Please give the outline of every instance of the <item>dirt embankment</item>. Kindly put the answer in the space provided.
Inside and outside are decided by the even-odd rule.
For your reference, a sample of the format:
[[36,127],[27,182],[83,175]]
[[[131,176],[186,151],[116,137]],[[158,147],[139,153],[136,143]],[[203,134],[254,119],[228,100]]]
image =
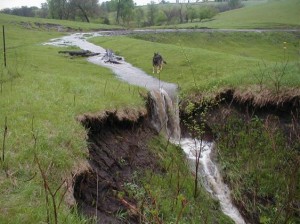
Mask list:
[[[210,108],[209,113],[209,121],[206,123],[217,123],[224,120],[229,115],[233,113],[237,114],[245,119],[250,119],[255,116],[257,116],[262,119],[265,119],[271,115],[275,116],[280,120],[282,124],[291,122],[292,116],[300,118],[300,89],[290,89],[276,93],[267,89],[263,90],[256,90],[254,86],[246,90],[232,89],[224,89],[209,96],[205,96],[201,94],[190,96],[190,98],[182,101],[181,119],[183,119],[190,116],[190,115],[186,113],[186,108],[189,104],[189,102],[195,103],[195,109],[192,113],[192,118],[198,112],[203,110],[202,105],[209,105]],[[204,101],[210,99],[206,102]]]
[[[107,111],[100,114],[86,114],[79,117],[79,121],[85,126],[88,132],[88,142],[90,170],[83,172],[75,177],[74,196],[81,211],[86,215],[92,217],[97,216],[97,223],[139,223],[139,217],[135,209],[137,202],[129,197],[124,186],[125,183],[131,183],[135,172],[141,173],[147,169],[154,170],[158,170],[157,158],[148,149],[147,142],[156,134],[149,124],[147,116],[147,110],[139,110]],[[126,217],[121,215],[127,213]]]

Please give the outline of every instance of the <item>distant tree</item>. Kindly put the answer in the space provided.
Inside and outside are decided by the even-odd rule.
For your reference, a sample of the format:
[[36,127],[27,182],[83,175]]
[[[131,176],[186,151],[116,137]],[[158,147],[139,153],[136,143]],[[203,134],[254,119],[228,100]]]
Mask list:
[[193,22],[193,20],[199,17],[198,12],[197,14],[197,9],[194,7],[188,7],[187,10],[187,21],[189,18],[190,22]]
[[70,4],[71,9],[75,10],[77,16],[81,17],[82,19],[89,23],[90,21],[89,17],[96,15],[99,9],[98,4],[98,0],[70,0],[69,4]]
[[119,1],[118,10],[118,14],[121,18],[124,24],[129,24],[129,22],[133,19],[134,11],[134,4],[133,0],[121,0]]
[[38,10],[38,8],[37,7],[33,7],[21,6],[23,7],[18,7],[10,9],[8,8],[6,8],[0,11],[2,13],[14,15],[28,17],[35,17]]
[[151,1],[150,4],[147,4],[147,13],[148,23],[151,27],[151,25],[155,25],[155,19],[158,13],[158,8],[154,1]]
[[185,19],[186,15],[184,11],[184,4],[180,4],[180,8],[179,12],[180,18],[180,23],[183,23],[184,21],[184,17]]
[[143,20],[145,16],[144,14],[145,14],[143,9],[140,7],[136,7],[134,11],[135,15],[135,19],[138,27],[141,27],[142,23]]
[[158,12],[155,19],[155,24],[158,25],[162,25],[166,23],[167,22],[167,18],[163,11],[158,11]]
[[113,0],[109,1],[106,1],[101,4],[100,8],[108,12],[112,12],[117,11],[118,2],[120,1],[117,0]]
[[0,11],[1,13],[6,14],[11,14],[11,11],[13,11],[9,8],[5,8],[1,10]]
[[165,15],[167,22],[170,23],[173,21],[177,20],[176,19],[178,20],[180,17],[180,9],[177,7],[171,7],[173,6],[163,9],[163,11]]
[[42,8],[38,9],[37,14],[37,16],[41,18],[45,18],[48,17],[49,12],[49,8],[47,3],[43,3],[42,2],[41,7]]
[[199,18],[201,22],[204,19],[210,19],[212,18],[218,13],[216,8],[214,7],[208,6],[204,6],[206,7],[201,7],[199,11]]
[[242,5],[241,0],[229,0],[228,3],[229,7],[232,9],[234,9],[242,7]]
[[47,0],[48,5],[49,9],[49,14],[50,18],[55,19],[67,19],[65,15],[66,9],[68,5],[68,4],[67,0]]

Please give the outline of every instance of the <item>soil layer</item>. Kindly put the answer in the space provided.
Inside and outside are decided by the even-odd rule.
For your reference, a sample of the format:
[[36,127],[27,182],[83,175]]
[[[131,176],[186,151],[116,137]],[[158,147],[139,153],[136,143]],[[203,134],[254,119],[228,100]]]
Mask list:
[[[146,170],[158,170],[157,158],[148,149],[147,142],[156,134],[154,130],[150,128],[147,117],[147,113],[144,111],[122,110],[124,111],[108,111],[101,114],[90,114],[81,116],[79,119],[88,131],[88,138],[89,160],[91,169],[80,174],[75,178],[74,195],[81,212],[90,217],[97,217],[97,223],[139,223],[139,219],[138,214],[133,210],[136,206],[136,202],[126,194],[126,190],[123,184],[131,182],[135,172],[141,173]],[[127,215],[122,217],[121,214]]]

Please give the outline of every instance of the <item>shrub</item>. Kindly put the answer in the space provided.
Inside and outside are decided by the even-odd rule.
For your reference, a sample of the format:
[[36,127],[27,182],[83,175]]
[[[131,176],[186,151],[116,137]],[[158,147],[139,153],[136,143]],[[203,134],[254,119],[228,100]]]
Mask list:
[[199,18],[201,22],[204,19],[210,19],[214,17],[217,13],[218,12],[216,8],[215,7],[208,6],[204,7],[201,7],[199,11]]
[[242,6],[241,0],[229,0],[228,5],[231,9],[235,9],[243,7]]

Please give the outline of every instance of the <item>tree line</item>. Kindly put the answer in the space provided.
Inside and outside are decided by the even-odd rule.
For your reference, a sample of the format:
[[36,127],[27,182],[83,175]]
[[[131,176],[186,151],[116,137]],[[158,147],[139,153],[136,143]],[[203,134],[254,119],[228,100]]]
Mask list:
[[163,0],[158,5],[152,1],[145,6],[137,6],[133,0],[112,0],[103,2],[99,4],[98,0],[47,0],[47,3],[42,3],[40,8],[36,7],[28,7],[24,6],[19,8],[5,9],[1,10],[0,12],[3,13],[21,16],[45,18],[65,20],[69,20],[89,22],[91,21],[99,23],[110,24],[117,24],[127,26],[134,26],[141,27],[157,25],[172,24],[184,23],[204,20],[213,18],[217,13],[237,8],[242,7],[241,0],[215,0],[215,4],[198,2],[193,3],[184,0],[182,3],[173,4]]

